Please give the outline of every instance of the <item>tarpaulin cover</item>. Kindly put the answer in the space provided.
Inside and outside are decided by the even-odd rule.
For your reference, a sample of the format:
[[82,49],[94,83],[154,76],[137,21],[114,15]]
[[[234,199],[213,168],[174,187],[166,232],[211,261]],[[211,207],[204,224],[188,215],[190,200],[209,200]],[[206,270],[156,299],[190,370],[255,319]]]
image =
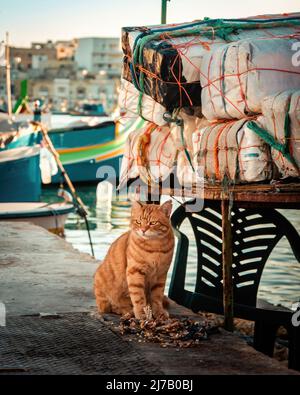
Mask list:
[[118,103],[121,110],[124,115],[130,117],[141,116],[146,120],[154,123],[158,125],[158,126],[162,126],[166,124],[166,122],[163,117],[164,113],[166,112],[166,108],[161,105],[154,100],[149,95],[145,94],[141,97],[141,102],[139,106],[140,93],[133,84],[129,82],[124,79],[121,79],[121,83]]
[[[183,74],[183,63],[182,59],[179,55],[175,45],[180,45],[190,41],[185,38],[176,39],[176,43],[169,43],[168,40],[156,41],[151,41],[145,45],[143,52],[143,64],[135,69],[135,76],[138,81],[142,71],[144,74],[144,92],[150,96],[159,103],[171,111],[175,108],[200,105],[201,101],[199,94],[200,87],[199,78],[199,73],[195,73],[194,67],[188,67],[186,75]],[[133,82],[132,75],[130,71],[130,64],[126,59],[123,64],[123,78]]]

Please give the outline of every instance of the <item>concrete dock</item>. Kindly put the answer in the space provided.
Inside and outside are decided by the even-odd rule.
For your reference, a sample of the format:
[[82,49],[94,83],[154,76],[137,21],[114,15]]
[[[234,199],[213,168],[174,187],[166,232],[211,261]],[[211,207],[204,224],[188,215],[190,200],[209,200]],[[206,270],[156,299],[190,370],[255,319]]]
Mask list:
[[[99,263],[90,256],[79,252],[62,239],[32,224],[2,222],[0,230],[0,302],[5,304],[7,314],[6,327],[0,327],[0,374],[177,374],[299,374],[288,369],[282,364],[257,352],[236,334],[227,333],[221,329],[219,333],[211,335],[208,340],[201,342],[197,347],[184,349],[168,348],[161,348],[159,344],[138,342],[132,335],[121,336],[117,329],[118,317],[108,314],[101,320],[96,313],[93,291],[93,275]],[[171,309],[171,316],[195,316],[186,309],[173,305]],[[204,319],[201,314],[196,316],[198,320]]]

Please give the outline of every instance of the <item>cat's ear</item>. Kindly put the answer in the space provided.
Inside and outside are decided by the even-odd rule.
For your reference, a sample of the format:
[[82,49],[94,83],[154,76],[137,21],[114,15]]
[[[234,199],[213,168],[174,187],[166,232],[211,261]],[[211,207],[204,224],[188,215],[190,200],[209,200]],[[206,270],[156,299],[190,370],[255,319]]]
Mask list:
[[168,200],[170,201],[165,202],[160,208],[164,213],[167,217],[170,217],[172,210],[172,200]]
[[132,209],[133,211],[139,209],[143,207],[143,203],[142,203],[139,201],[134,201],[132,204]]

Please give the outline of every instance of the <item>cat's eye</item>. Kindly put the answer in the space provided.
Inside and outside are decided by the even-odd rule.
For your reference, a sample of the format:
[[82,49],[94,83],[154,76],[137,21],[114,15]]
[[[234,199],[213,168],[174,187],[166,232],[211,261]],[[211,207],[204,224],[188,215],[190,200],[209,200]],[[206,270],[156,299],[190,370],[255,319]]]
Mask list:
[[152,226],[157,225],[158,222],[156,221],[152,221],[154,222],[150,222],[151,227]]
[[136,220],[135,222],[137,225],[141,225],[141,221]]

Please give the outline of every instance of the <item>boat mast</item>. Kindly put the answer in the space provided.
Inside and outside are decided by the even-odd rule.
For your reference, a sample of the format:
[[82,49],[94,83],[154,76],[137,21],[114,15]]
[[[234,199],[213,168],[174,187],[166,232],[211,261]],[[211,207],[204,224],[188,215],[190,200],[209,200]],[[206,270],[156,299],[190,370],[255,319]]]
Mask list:
[[161,24],[166,24],[167,18],[167,1],[171,1],[169,0],[162,0],[161,18]]
[[7,102],[8,114],[10,118],[12,115],[12,107],[11,88],[11,74],[10,55],[9,38],[9,34],[7,31],[6,36],[6,78],[7,98]]

